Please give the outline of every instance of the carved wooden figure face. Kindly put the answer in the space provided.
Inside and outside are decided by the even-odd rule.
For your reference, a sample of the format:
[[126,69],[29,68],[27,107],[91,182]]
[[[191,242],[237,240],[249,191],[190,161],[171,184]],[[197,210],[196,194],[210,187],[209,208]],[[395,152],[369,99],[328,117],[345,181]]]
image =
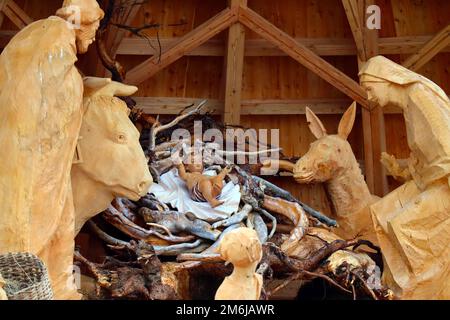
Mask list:
[[366,90],[368,96],[368,100],[374,104],[379,106],[384,107],[389,104],[390,100],[390,86],[388,82],[362,81],[361,83],[362,87]]
[[75,31],[77,49],[78,53],[86,53],[89,47],[95,40],[96,32],[100,24],[100,20],[104,17],[104,13],[98,4],[96,0],[65,0],[62,7],[55,14],[71,23]]
[[100,21],[99,20],[89,24],[82,24],[78,30],[76,31],[77,41],[76,39],[78,53],[85,53],[87,52],[89,47],[95,40],[96,32],[99,27],[100,23]]
[[233,230],[224,236],[217,250],[225,261],[230,262],[236,267],[248,267],[258,263],[262,258],[262,247],[258,237],[256,231],[248,228],[243,227]]
[[337,135],[328,135],[322,123],[316,115],[307,107],[306,115],[310,130],[317,139],[316,141],[311,144],[308,152],[302,158],[298,160],[294,167],[294,177],[297,182],[302,183],[325,182],[336,176],[340,170],[344,170],[355,161],[353,152],[347,138],[353,126],[356,112],[356,102],[350,106],[350,108],[344,114],[340,122]]
[[[128,117],[129,111],[124,101],[114,96],[115,94],[123,96],[129,95],[136,91],[136,87],[124,85],[107,79],[102,80],[109,80],[107,84],[91,91],[87,89],[85,93],[85,105],[87,109],[84,115],[80,133],[81,137],[78,144],[81,160],[78,166],[92,179],[109,187],[113,195],[117,197],[126,197],[133,200],[137,200],[146,194],[152,181],[145,156],[139,142],[139,132]],[[100,78],[90,78],[95,80]]]

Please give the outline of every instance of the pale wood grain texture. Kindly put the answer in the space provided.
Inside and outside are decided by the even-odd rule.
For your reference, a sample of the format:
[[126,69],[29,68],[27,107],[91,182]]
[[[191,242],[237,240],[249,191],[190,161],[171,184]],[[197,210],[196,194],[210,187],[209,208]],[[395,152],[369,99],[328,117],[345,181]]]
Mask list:
[[[138,88],[129,86],[101,78],[84,78],[85,89],[83,100],[85,110],[80,131],[80,138],[77,147],[77,158],[72,166],[71,173],[71,181],[74,197],[75,219],[75,235],[79,232],[86,221],[108,208],[114,198],[119,197],[125,197],[136,201],[147,193],[152,180],[142,148],[139,143],[139,133],[128,117],[129,111],[125,103],[114,96],[128,96],[134,94]],[[97,152],[92,152],[93,148]]]
[[[83,84],[81,76],[74,64],[77,60],[76,53],[84,52],[92,41],[99,21],[104,16],[96,1],[84,0],[76,2],[82,7],[82,17],[90,16],[92,20],[83,22],[84,33],[78,32],[69,27],[63,18],[56,16],[34,22],[17,34],[0,55],[0,85],[2,92],[0,102],[2,118],[6,124],[1,126],[0,145],[5,154],[0,166],[1,185],[0,194],[2,209],[0,213],[0,252],[26,251],[38,255],[47,265],[56,299],[79,298],[73,279],[72,271],[74,243],[74,217],[72,196],[70,182],[70,168],[81,124]],[[71,5],[73,1],[66,1],[64,5]],[[57,11],[62,14],[65,7]]]
[[215,300],[259,300],[263,284],[263,280],[262,276],[256,273],[256,268],[262,258],[262,247],[255,230],[247,228],[238,228],[225,235],[219,245],[217,251],[225,261],[232,263],[234,268],[232,274],[225,279],[218,289],[215,296]]
[[[371,211],[376,230],[378,240],[386,262],[383,279],[399,298],[406,299],[448,299],[450,295],[450,284],[444,280],[449,276],[450,250],[447,245],[450,238],[450,212],[444,199],[448,199],[450,168],[449,164],[450,154],[450,132],[448,122],[450,118],[450,100],[444,91],[431,81],[381,56],[377,56],[369,60],[361,69],[361,83],[367,90],[371,101],[378,104],[380,108],[389,105],[396,105],[402,109],[406,122],[408,146],[411,152],[408,162],[408,169],[411,180],[387,195],[371,207]],[[395,159],[386,162],[393,173],[397,167],[392,163]],[[420,239],[427,238],[427,246],[423,247]]]

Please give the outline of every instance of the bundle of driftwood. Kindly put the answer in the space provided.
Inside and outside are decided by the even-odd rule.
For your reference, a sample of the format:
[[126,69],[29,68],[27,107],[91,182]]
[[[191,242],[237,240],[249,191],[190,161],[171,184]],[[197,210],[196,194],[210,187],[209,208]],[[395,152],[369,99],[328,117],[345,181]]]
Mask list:
[[[202,122],[204,130],[214,128],[224,130],[223,126],[203,111],[206,102],[186,110],[170,122],[163,124],[157,119],[140,114],[141,143],[149,158],[149,167],[157,183],[160,176],[176,166],[177,160],[189,153],[188,146],[193,144],[202,151],[204,168],[219,172],[225,167],[231,169],[225,178],[240,186],[241,200],[238,211],[226,219],[212,222],[199,219],[192,214],[179,212],[150,193],[135,203],[126,199],[115,199],[109,208],[88,223],[89,232],[96,235],[107,247],[108,255],[103,264],[91,263],[78,252],[75,258],[95,280],[97,285],[96,298],[167,299],[211,298],[222,281],[231,271],[231,266],[225,264],[215,250],[224,234],[240,226],[245,226],[255,229],[264,248],[264,257],[257,271],[265,277],[263,297],[267,299],[295,280],[309,280],[320,278],[354,297],[370,297],[374,299],[391,299],[390,291],[380,284],[381,267],[374,262],[379,260],[379,250],[368,241],[352,239],[348,240],[341,239],[334,234],[332,229],[336,222],[298,200],[289,193],[257,175],[259,165],[235,165],[229,159],[239,153],[249,156],[249,150],[231,151],[220,150],[214,141],[199,141],[171,140],[172,132],[180,127],[192,132],[195,119]],[[281,150],[267,146],[265,153]],[[272,279],[278,279],[279,286],[273,286]]]

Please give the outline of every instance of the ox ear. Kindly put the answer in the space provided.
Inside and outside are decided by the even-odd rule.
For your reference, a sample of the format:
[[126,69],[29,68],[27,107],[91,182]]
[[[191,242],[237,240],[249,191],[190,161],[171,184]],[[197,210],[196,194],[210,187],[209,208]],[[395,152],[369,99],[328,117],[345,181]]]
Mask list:
[[317,139],[319,139],[327,135],[326,129],[325,128],[323,124],[320,120],[313,112],[309,107],[306,107],[306,116],[308,124],[310,130]]
[[136,86],[125,85],[125,84],[113,81],[111,83],[105,86],[96,92],[96,95],[111,96],[119,96],[123,97],[126,96],[130,96],[135,93],[138,89]]
[[347,139],[353,127],[355,119],[356,111],[356,102],[353,102],[352,104],[347,110],[342,117],[338,127],[338,135],[344,139]]
[[112,79],[107,78],[89,77],[85,77],[84,80],[85,96],[129,96],[135,93],[139,89],[135,86],[132,86],[117,82],[110,80]]

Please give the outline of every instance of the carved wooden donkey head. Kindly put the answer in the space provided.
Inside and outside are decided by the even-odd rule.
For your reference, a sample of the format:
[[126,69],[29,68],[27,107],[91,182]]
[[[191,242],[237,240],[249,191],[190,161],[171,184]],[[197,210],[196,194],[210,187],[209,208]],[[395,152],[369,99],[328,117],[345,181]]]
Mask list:
[[308,108],[306,108],[306,115],[310,130],[317,139],[316,141],[312,143],[307,153],[300,159],[296,163],[293,170],[295,180],[300,183],[325,182],[333,178],[340,172],[354,166],[357,162],[347,138],[353,126],[356,112],[356,103],[353,103],[344,114],[339,124],[338,130],[338,134],[332,135],[328,135],[320,119]]
[[84,100],[85,111],[80,132],[80,138],[77,148],[77,159],[72,168],[72,184],[74,191],[74,200],[76,212],[77,232],[87,220],[96,214],[106,209],[115,197],[125,197],[133,200],[137,200],[146,194],[152,181],[145,156],[139,142],[139,133],[129,118],[129,110],[124,102],[115,96],[128,96],[136,92],[137,88],[102,78],[86,78],[84,82],[85,87]]

